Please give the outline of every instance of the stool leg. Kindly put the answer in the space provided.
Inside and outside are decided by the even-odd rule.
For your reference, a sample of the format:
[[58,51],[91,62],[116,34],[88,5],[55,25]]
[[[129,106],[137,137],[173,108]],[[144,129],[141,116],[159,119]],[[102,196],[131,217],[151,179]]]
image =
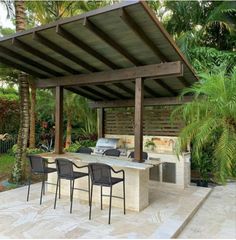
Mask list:
[[90,176],[88,174],[88,193],[89,205],[90,207]]
[[124,214],[126,214],[126,210],[125,201],[125,179],[123,182],[123,194],[124,208]]
[[44,174],[43,177],[44,181],[43,190],[43,195],[45,195],[45,183],[47,179],[46,180],[47,174]]
[[90,201],[90,205],[89,216],[89,220],[91,220],[91,216],[92,202],[93,188],[93,184],[92,182],[91,188],[91,192]]
[[103,208],[103,204],[102,199],[103,201],[102,196],[103,192],[102,191],[103,187],[102,189],[102,184],[101,186],[101,211]]
[[41,206],[42,203],[42,198],[44,186],[45,179],[43,174],[42,184],[41,189],[40,203]]
[[57,193],[58,192],[59,180],[59,176],[57,179],[56,190],[54,204],[54,209],[56,209]]
[[70,209],[70,213],[72,213],[72,209],[73,199],[74,185],[74,180],[72,180],[71,193],[71,202]]
[[61,179],[59,179],[59,200],[61,197]]
[[112,186],[111,184],[110,191],[110,197],[109,210],[109,217],[108,224],[110,224],[111,212],[112,196]]
[[31,183],[31,173],[30,173],[28,181],[28,190],[27,197],[27,201],[29,201],[29,196]]

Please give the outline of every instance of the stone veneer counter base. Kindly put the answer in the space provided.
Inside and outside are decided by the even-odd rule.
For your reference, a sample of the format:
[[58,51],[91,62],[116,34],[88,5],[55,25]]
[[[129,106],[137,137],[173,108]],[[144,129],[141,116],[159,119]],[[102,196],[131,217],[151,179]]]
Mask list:
[[183,227],[189,220],[211,191],[209,188],[191,187],[184,189],[156,187],[151,186],[149,189],[150,199],[150,205],[141,212],[128,211],[125,216],[120,208],[113,207],[112,210],[111,226],[107,224],[108,214],[108,209],[106,206],[102,212],[100,209],[100,204],[94,204],[92,214],[92,221],[88,220],[89,207],[85,201],[77,199],[74,200],[73,213],[69,214],[69,197],[64,196],[58,201],[57,210],[53,209],[54,194],[47,192],[43,199],[43,204],[39,206],[39,198],[41,183],[31,185],[31,190],[30,201],[26,202],[27,187],[23,187],[16,189],[0,193],[0,238],[22,238],[26,239],[33,238],[75,238],[98,238],[171,238],[176,236]]
[[[126,209],[134,211],[141,211],[149,205],[149,195],[148,191],[149,177],[149,170],[152,166],[149,164],[133,162],[127,158],[96,155],[66,153],[62,155],[50,154],[43,155],[50,160],[54,160],[58,157],[62,158],[66,158],[74,162],[76,165],[81,166],[87,165],[94,162],[103,163],[107,164],[111,166],[116,170],[124,169],[125,173],[126,203]],[[75,180],[75,188],[88,189],[88,179],[89,178],[86,177]],[[113,187],[113,196],[123,197],[123,184],[119,183]],[[62,194],[69,196],[69,181],[62,179],[61,182],[61,190]],[[100,203],[100,186],[94,186],[93,197],[93,203]],[[88,193],[80,191],[74,191],[74,198],[78,198],[82,200],[88,201]],[[123,202],[121,199],[112,198],[113,206],[123,208]],[[48,181],[55,184],[57,181],[57,173],[51,173],[48,177]],[[103,196],[103,201],[104,205],[109,205],[109,198]],[[109,195],[109,188],[103,186],[103,194]],[[55,187],[49,184],[48,190],[51,192],[55,192]],[[79,171],[88,172],[88,169],[78,169],[74,168],[75,171]],[[114,174],[114,177],[122,177],[122,173],[118,174]]]

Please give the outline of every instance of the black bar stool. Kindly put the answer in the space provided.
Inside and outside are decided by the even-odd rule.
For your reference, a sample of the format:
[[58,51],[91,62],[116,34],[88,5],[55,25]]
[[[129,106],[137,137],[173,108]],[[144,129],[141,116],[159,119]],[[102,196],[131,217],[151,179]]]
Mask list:
[[104,154],[102,155],[109,156],[114,156],[119,157],[120,155],[120,151],[117,149],[108,149],[102,153]]
[[[56,168],[53,168],[47,167],[47,164],[52,164],[56,162],[48,162],[48,160],[47,159],[37,155],[28,155],[28,157],[30,164],[30,173],[28,181],[28,186],[27,201],[29,201],[30,188],[31,184],[31,180],[32,174],[38,174],[43,176],[41,189],[40,202],[40,206],[42,203],[42,195],[45,194],[45,184],[50,184],[54,185],[56,184],[46,182],[46,178],[48,173],[56,172],[57,171]],[[60,195],[60,187],[59,189],[59,197]]]
[[[86,168],[88,168],[88,165],[80,167],[75,164],[71,161],[67,159],[63,158],[58,158],[54,161],[56,161],[57,171],[58,176],[57,181],[56,192],[55,194],[54,209],[56,208],[57,194],[58,188],[60,185],[60,181],[61,179],[65,179],[70,181],[70,213],[72,213],[73,195],[74,189],[83,191],[88,192],[89,202],[90,204],[90,180],[89,173],[79,172],[74,171],[73,168],[74,166],[79,169]],[[84,189],[76,188],[74,186],[74,182],[75,180],[87,176],[88,178],[88,190]]]
[[[89,169],[92,182],[91,188],[90,207],[89,216],[89,220],[91,220],[92,197],[93,191],[93,185],[97,185],[102,187],[101,188],[101,211],[103,207],[102,204],[102,197],[104,196],[110,197],[109,210],[109,215],[108,224],[110,224],[111,212],[112,197],[117,198],[123,199],[123,206],[124,214],[126,213],[125,206],[125,174],[124,170],[115,171],[111,166],[105,164],[97,163],[90,163],[89,165]],[[123,182],[123,197],[115,196],[112,195],[112,186],[120,182]],[[111,176],[111,172],[118,173],[122,172],[124,177],[120,178],[116,178]],[[110,194],[108,195],[104,195],[102,192],[102,188],[105,187],[110,187]]]
[[91,148],[87,147],[81,147],[75,152],[78,153],[89,154],[93,153],[93,150]]
[[[143,152],[142,155],[143,160],[147,160],[148,158],[148,153],[147,152]],[[128,157],[128,158],[132,158],[133,160],[134,156],[134,151],[132,151],[132,153],[131,151]]]

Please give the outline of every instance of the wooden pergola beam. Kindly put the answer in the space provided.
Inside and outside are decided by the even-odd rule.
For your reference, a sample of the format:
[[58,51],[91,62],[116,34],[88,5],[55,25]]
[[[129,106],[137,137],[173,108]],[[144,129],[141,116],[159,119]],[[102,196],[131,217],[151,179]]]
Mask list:
[[56,33],[71,43],[80,48],[92,56],[96,58],[100,61],[107,66],[112,69],[119,69],[119,66],[118,66],[108,59],[95,50],[85,43],[79,39],[69,32],[64,29],[59,25],[57,25],[56,29]]
[[97,109],[97,128],[98,138],[103,138],[105,134],[104,118],[104,108],[101,108]]
[[55,123],[55,153],[58,154],[62,154],[63,152],[63,87],[59,86],[57,87],[56,88],[56,99]]
[[[143,102],[144,106],[153,106],[172,105],[180,105],[185,103],[190,102],[194,99],[193,98],[192,96],[186,96],[182,99],[181,99],[178,97],[171,97],[151,98],[145,98]],[[131,99],[127,100],[122,100],[104,101],[100,101],[90,102],[90,107],[95,108],[110,108],[129,107],[134,107],[135,103],[134,99]]]
[[126,80],[130,80],[134,79],[138,77],[146,78],[151,77],[161,78],[170,77],[177,77],[183,75],[183,68],[182,63],[178,61],[179,62],[171,62],[151,65],[136,67],[117,70],[86,74],[75,75],[53,78],[44,79],[40,79],[36,81],[36,87],[41,88],[48,88],[58,86],[63,86],[84,85],[95,85],[109,83],[120,82]]
[[119,44],[115,41],[107,34],[100,29],[93,23],[87,18],[85,18],[84,21],[83,26],[90,30],[93,33],[103,41],[106,43],[118,52],[133,64],[136,66],[144,65],[142,63],[130,54],[128,53],[126,49],[125,49]]
[[51,57],[36,49],[15,38],[13,38],[12,41],[13,46],[18,47],[16,48],[22,49],[27,52],[29,52],[33,55],[40,58],[45,61],[49,62],[49,63],[54,65],[64,70],[69,73],[74,74],[78,74],[78,71],[75,70],[59,61]]
[[48,76],[43,74],[42,74],[35,71],[29,68],[25,67],[10,60],[1,56],[0,57],[0,61],[4,64],[8,66],[11,66],[17,69],[19,69],[24,72],[40,78],[45,78]]
[[22,61],[33,67],[37,68],[52,76],[63,76],[63,75],[41,64],[20,54],[9,49],[4,47],[0,46],[0,52],[4,53],[4,54],[9,56],[17,60]]
[[90,72],[95,72],[99,70],[84,61],[76,56],[67,51],[63,48],[62,48],[51,41],[47,39],[38,33],[36,32],[34,32],[33,35],[33,40],[34,40],[47,47],[57,53],[58,53],[71,61],[76,63]]
[[143,117],[143,96],[144,98],[143,89],[143,79],[141,78],[136,78],[135,83],[135,117],[134,136],[134,142],[135,144],[134,149],[134,154],[135,160],[133,161],[142,162],[143,162]]

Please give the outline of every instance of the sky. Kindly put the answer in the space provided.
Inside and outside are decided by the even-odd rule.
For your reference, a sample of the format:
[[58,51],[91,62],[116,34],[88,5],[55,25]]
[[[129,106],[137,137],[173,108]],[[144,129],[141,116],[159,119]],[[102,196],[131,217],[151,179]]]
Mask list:
[[13,28],[14,30],[14,26],[10,20],[8,19],[7,19],[6,15],[7,17],[7,12],[4,6],[1,2],[1,0],[0,1],[0,26],[4,27],[5,28]]

